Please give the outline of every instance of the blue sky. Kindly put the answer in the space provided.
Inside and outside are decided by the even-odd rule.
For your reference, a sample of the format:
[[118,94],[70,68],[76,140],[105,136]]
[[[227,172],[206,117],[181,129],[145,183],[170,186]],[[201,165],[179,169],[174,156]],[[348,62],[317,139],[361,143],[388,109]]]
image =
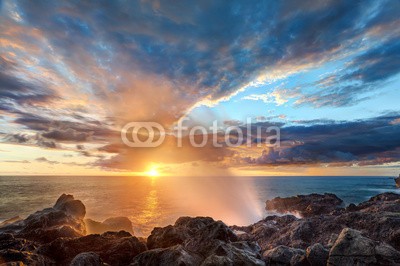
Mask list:
[[[400,109],[398,104],[400,80],[400,2],[395,0],[373,1],[344,1],[322,0],[288,1],[105,1],[69,2],[0,0],[0,174],[140,174],[155,168],[167,175],[198,173],[211,169],[216,173],[249,175],[324,174],[394,175],[398,171],[400,154]],[[209,124],[215,119],[226,125],[245,121],[249,117],[261,126],[272,124],[280,126],[284,142],[280,148],[216,147],[178,149],[170,144],[177,140],[168,138],[166,145],[156,149],[133,149],[123,144],[119,132],[126,123],[134,121],[155,121],[170,129],[184,117],[190,117],[193,124]]]

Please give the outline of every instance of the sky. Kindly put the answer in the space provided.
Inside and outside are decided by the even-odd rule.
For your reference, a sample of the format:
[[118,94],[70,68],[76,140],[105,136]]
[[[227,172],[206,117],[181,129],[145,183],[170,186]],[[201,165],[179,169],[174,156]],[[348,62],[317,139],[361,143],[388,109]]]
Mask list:
[[[400,17],[400,1],[335,1],[331,0],[275,1],[0,1],[0,175],[223,175],[398,175],[400,171]],[[280,146],[246,145],[247,141],[257,144],[268,136],[249,135],[240,145],[216,147],[208,143],[201,149],[188,144],[189,135],[182,136],[184,147],[177,147],[177,137],[172,133],[175,126],[186,118],[186,127],[209,126],[216,120],[222,131],[233,125],[243,129],[259,127],[263,132],[271,126],[279,127]],[[135,148],[125,145],[121,139],[121,130],[128,122],[159,122],[166,130],[166,137],[161,146],[153,148]],[[237,139],[236,134],[229,134],[228,138]]]

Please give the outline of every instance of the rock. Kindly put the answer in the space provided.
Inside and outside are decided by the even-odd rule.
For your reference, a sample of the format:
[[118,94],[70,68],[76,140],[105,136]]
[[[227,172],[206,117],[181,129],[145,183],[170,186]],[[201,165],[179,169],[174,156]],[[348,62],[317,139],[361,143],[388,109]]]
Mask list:
[[38,253],[51,258],[58,264],[64,265],[68,265],[74,257],[83,252],[96,252],[104,262],[113,265],[126,265],[130,263],[135,256],[147,250],[146,246],[138,239],[127,232],[121,231],[119,232],[107,232],[101,235],[95,234],[77,238],[60,238],[50,243],[43,245],[38,249]]
[[70,266],[100,266],[105,265],[101,259],[99,255],[93,252],[84,252],[79,254],[71,261],[71,262]]
[[0,265],[4,264],[9,265],[54,265],[54,262],[47,258],[47,257],[36,254],[32,252],[27,251],[23,251],[12,249],[3,249],[5,250],[0,250]]
[[184,261],[190,265],[237,265],[264,265],[260,253],[260,248],[255,242],[242,241],[238,241],[238,238],[230,228],[220,221],[215,221],[211,218],[207,217],[198,217],[194,218],[186,217],[181,217],[172,225],[162,228],[155,228],[147,240],[147,245],[150,250],[138,256],[134,261],[137,265],[142,265],[139,263],[144,263],[145,257],[156,263],[165,263],[169,262],[171,257],[176,257],[180,261]]
[[83,219],[86,213],[86,211],[85,207],[81,201],[77,200],[76,201],[72,195],[70,195],[62,194],[57,201],[53,208],[64,212],[74,217],[81,219]]
[[78,237],[86,234],[85,224],[82,220],[85,214],[85,207],[81,201],[74,199],[72,195],[67,195],[63,194],[52,208],[47,208],[30,215],[25,219],[11,223],[0,228],[0,232],[11,233],[17,237],[35,241],[41,243],[46,243],[61,237]]
[[264,252],[280,245],[304,249],[314,244],[319,243],[326,247],[332,246],[337,239],[331,237],[339,234],[344,228],[349,227],[362,231],[368,237],[374,240],[379,241],[383,239],[390,245],[396,249],[400,249],[400,195],[392,193],[384,193],[371,198],[365,202],[361,203],[357,206],[357,210],[347,211],[343,209],[340,211],[335,211],[328,214],[311,216],[300,219],[291,215],[279,216],[270,216],[250,226],[235,227],[235,230],[240,230],[246,233],[238,236],[242,240],[257,241]]
[[112,217],[114,218],[109,218],[102,222],[98,222],[91,219],[85,219],[86,229],[88,234],[101,234],[108,231],[120,231],[122,230],[131,233],[132,235],[134,234],[132,222],[126,217]]
[[396,185],[397,188],[400,188],[400,175],[399,173],[399,177],[395,178],[394,178]]
[[395,265],[396,263],[400,263],[400,252],[388,245],[380,242],[374,241],[366,237],[362,236],[361,232],[348,228],[344,228],[340,234],[334,245],[329,252],[328,265],[379,265]]
[[130,265],[134,266],[151,265],[169,266],[170,265],[200,265],[202,258],[194,254],[188,252],[180,245],[176,245],[168,248],[159,248],[150,250],[142,253],[135,257]]
[[329,250],[325,249],[320,243],[318,243],[311,246],[306,249],[306,255],[307,259],[311,266],[325,266],[327,263],[328,258],[329,254]]
[[348,205],[345,210],[348,212],[357,211],[358,209],[358,207],[354,204],[352,203]]
[[265,265],[264,261],[261,258],[260,251],[260,247],[255,242],[251,242],[243,241],[244,242],[223,243],[216,249],[205,259],[201,265],[261,265]]
[[342,206],[343,201],[335,195],[330,193],[326,193],[323,195],[319,194],[301,195],[286,198],[282,198],[278,197],[271,200],[266,201],[266,211],[275,211],[281,213],[299,213],[301,216],[306,217],[324,214],[328,214],[334,211]]
[[270,250],[268,250],[263,253],[263,257],[264,259],[267,263],[267,265],[282,266],[287,265],[291,265],[292,258],[296,255],[300,255],[301,256],[305,255],[305,251],[303,250],[280,245]]

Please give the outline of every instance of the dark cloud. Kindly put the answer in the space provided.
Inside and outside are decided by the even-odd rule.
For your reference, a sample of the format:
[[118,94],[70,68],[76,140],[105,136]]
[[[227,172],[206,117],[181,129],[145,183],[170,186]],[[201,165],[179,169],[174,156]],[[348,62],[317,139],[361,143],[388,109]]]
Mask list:
[[33,115],[24,113],[20,113],[20,117],[13,122],[24,126],[31,130],[38,132],[43,138],[56,141],[87,142],[94,140],[108,140],[114,137],[118,137],[121,133],[110,129],[105,125],[98,122],[88,123],[83,119],[79,122],[56,120],[37,115]]
[[88,141],[90,137],[92,134],[92,132],[79,132],[73,129],[69,128],[63,131],[61,130],[52,130],[48,132],[42,133],[42,136],[48,139],[51,139],[59,141],[64,141],[83,142]]
[[392,162],[400,160],[400,125],[394,125],[391,121],[398,119],[400,116],[384,116],[366,120],[362,120],[351,122],[335,122],[304,126],[288,126],[281,128],[281,141],[283,145],[280,149],[265,149],[259,158],[247,157],[243,158],[244,163],[257,164],[269,164],[273,165],[278,164],[343,163],[348,162],[360,164],[379,164],[385,162]]
[[[58,97],[55,92],[51,90],[46,88],[45,85],[37,81],[36,83],[29,83],[17,77],[13,72],[17,70],[16,66],[12,63],[6,60],[0,56],[0,105],[0,109],[6,110],[12,108],[6,106],[15,103],[16,104],[24,105],[25,104],[34,104],[44,102],[48,102]],[[3,109],[1,106],[5,106]]]
[[5,140],[10,142],[21,143],[25,143],[29,141],[30,137],[24,134],[9,134],[5,136]]

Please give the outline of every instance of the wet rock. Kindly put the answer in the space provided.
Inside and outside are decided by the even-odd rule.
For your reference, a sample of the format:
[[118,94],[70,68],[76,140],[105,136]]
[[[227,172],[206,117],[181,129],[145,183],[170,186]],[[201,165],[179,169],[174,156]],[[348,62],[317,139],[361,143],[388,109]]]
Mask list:
[[271,200],[266,201],[266,211],[275,211],[281,213],[299,213],[301,216],[306,217],[324,214],[328,214],[334,211],[342,206],[343,201],[335,195],[330,193],[326,193],[322,195],[320,194],[300,195],[286,198],[282,198],[278,197]]
[[352,203],[348,205],[345,210],[348,212],[357,211],[358,209],[357,205],[356,205]]
[[387,244],[375,241],[363,236],[360,231],[355,230],[348,228],[344,228],[340,234],[334,245],[329,252],[328,265],[395,265],[400,263],[400,252]]
[[198,265],[202,264],[207,265],[264,265],[260,253],[260,248],[255,242],[238,241],[238,237],[230,228],[220,221],[215,221],[211,218],[207,217],[198,217],[194,218],[186,217],[180,217],[174,225],[161,228],[155,228],[152,232],[147,241],[147,246],[151,249],[135,258],[135,263],[143,262],[145,258],[151,257],[151,261],[155,261],[162,264],[167,258],[176,257],[184,261],[190,261],[193,265]]
[[297,262],[298,261],[300,257],[305,255],[305,251],[301,249],[297,249],[281,245],[269,250],[268,250],[263,253],[263,257],[264,259],[267,263],[267,265],[276,266],[282,266],[291,265],[292,260],[295,256],[293,263]]
[[86,229],[88,234],[101,234],[108,231],[125,231],[131,233],[132,235],[134,234],[132,222],[126,217],[112,217],[114,218],[109,218],[102,222],[98,222],[91,219],[85,219]]
[[320,243],[318,243],[311,246],[306,249],[306,255],[307,259],[311,266],[325,266],[327,263],[328,258],[329,254],[329,250],[324,248]]
[[203,261],[202,265],[265,265],[264,261],[261,258],[260,251],[260,247],[256,243],[243,241],[244,242],[221,243],[219,247],[214,250],[211,255],[210,255]]
[[111,265],[128,265],[136,255],[146,250],[145,244],[135,237],[130,235],[128,232],[121,231],[119,232],[107,232],[101,235],[95,234],[77,238],[60,238],[48,244],[43,245],[38,249],[38,253],[49,257],[61,265],[68,265],[75,256],[84,252],[94,252],[99,255],[103,261]]
[[332,236],[339,235],[344,228],[350,227],[363,232],[367,236],[372,239],[378,241],[384,239],[390,245],[397,249],[400,249],[400,211],[397,211],[400,205],[399,199],[400,195],[389,193],[384,193],[373,197],[369,200],[358,205],[357,210],[351,211],[343,210],[339,212],[333,212],[329,214],[311,216],[300,219],[290,215],[280,216],[270,216],[252,225],[245,227],[235,227],[236,230],[240,230],[247,233],[243,235],[239,235],[239,238],[258,242],[263,252],[281,245],[304,249],[314,244],[319,243],[326,247],[332,246],[336,239],[332,239]]
[[82,219],[85,214],[85,207],[81,201],[74,199],[72,195],[63,194],[52,208],[47,208],[30,215],[25,219],[11,223],[0,228],[0,233],[11,233],[17,237],[32,240],[36,242],[43,243],[49,242],[61,237],[78,237],[86,234],[85,225]]
[[54,262],[52,261],[48,258],[44,256],[39,255],[29,251],[23,251],[12,249],[3,249],[5,250],[0,250],[0,265],[4,264],[9,265],[54,265]]
[[200,265],[202,258],[196,254],[192,254],[187,251],[180,245],[176,245],[168,248],[158,248],[147,251],[142,253],[135,257],[130,265],[134,266],[151,265],[169,266],[170,265]]
[[75,200],[73,196],[72,195],[62,194],[56,202],[53,208],[64,212],[74,217],[81,219],[83,219],[86,213],[86,210],[84,204],[79,200]]
[[395,183],[397,188],[400,188],[400,175],[399,173],[399,177],[395,178],[394,177]]
[[105,265],[101,259],[99,255],[93,252],[85,252],[77,255],[71,262],[70,266],[100,266]]

